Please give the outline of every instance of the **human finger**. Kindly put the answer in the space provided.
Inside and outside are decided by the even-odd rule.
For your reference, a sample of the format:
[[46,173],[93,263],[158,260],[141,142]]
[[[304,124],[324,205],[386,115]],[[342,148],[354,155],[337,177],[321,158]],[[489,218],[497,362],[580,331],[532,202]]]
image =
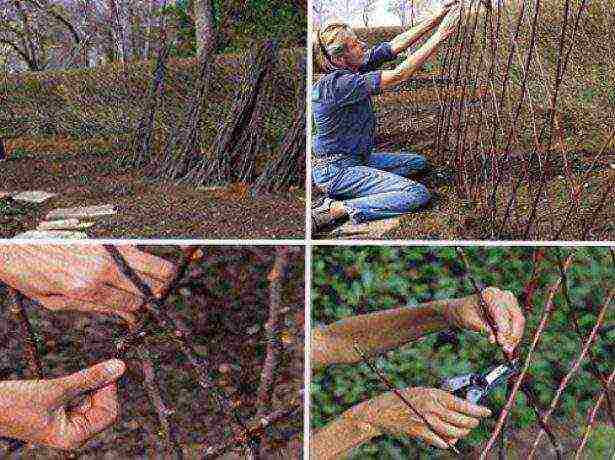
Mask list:
[[[135,294],[106,285],[101,285],[94,291],[77,293],[66,299],[63,309],[67,309],[90,312],[95,312],[105,314],[117,314],[129,322],[134,322],[135,318],[132,312],[137,311],[142,304],[144,299],[135,295]],[[62,304],[58,300],[57,304]]]
[[444,406],[441,411],[436,414],[439,418],[451,424],[461,428],[471,429],[475,428],[479,425],[479,421],[477,418],[468,416],[458,412],[450,410]]
[[449,393],[449,397],[445,398],[440,398],[443,400],[443,404],[448,408],[457,412],[474,417],[479,417],[483,418],[491,416],[491,411],[486,407],[477,405],[465,400],[458,398],[453,395]]
[[47,295],[36,298],[42,306],[47,309],[53,311],[60,311],[64,310],[71,309],[71,305],[69,300],[66,296],[62,295]]
[[445,440],[423,424],[416,426],[411,430],[410,429],[409,435],[413,437],[417,437],[421,439],[428,444],[437,447],[441,449],[448,449],[449,446]]
[[121,360],[111,359],[82,370],[58,380],[64,389],[65,402],[68,402],[78,395],[88,391],[97,390],[112,383],[121,377],[125,370],[125,365]]
[[91,407],[83,414],[89,423],[89,434],[95,434],[102,431],[112,424],[117,417],[119,410],[119,405],[117,395],[117,383],[115,382],[102,388],[91,396]]
[[437,413],[430,413],[425,415],[425,419],[429,422],[430,426],[429,428],[439,436],[442,437],[455,437],[457,438],[466,436],[469,432],[469,429],[465,428],[461,428],[453,425],[445,421],[439,417]]
[[512,354],[519,344],[523,337],[526,319],[519,307],[516,297],[510,292],[506,290],[506,294],[509,298],[510,302],[510,307],[508,311],[510,318],[511,326],[511,330],[512,350],[509,352]]
[[[507,299],[502,292],[493,288],[487,288],[482,293],[483,298],[487,305],[487,314],[489,314],[491,318],[484,318],[485,321],[491,320],[494,323],[497,342],[503,348],[505,352],[509,352],[510,344],[511,324],[506,303]],[[490,339],[493,338],[493,331],[490,331]]]
[[[132,246],[116,246],[118,251],[129,265],[153,291],[154,295],[160,295],[162,288],[172,277],[176,268],[174,264],[164,259],[142,251]],[[141,291],[129,280],[122,274],[120,279],[122,287],[125,283],[130,290],[136,290],[137,295]]]

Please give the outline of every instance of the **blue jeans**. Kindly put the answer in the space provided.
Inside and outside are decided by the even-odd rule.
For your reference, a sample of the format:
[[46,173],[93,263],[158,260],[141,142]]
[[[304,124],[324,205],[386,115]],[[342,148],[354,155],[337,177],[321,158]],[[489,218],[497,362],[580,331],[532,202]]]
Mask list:
[[398,216],[407,213],[423,206],[429,201],[430,197],[426,187],[403,176],[424,170],[426,166],[426,159],[421,155],[406,153],[373,152],[367,160],[367,164],[361,164],[357,159],[345,158],[328,165],[312,167],[312,180],[325,191],[330,198],[342,201],[352,223],[358,223]]

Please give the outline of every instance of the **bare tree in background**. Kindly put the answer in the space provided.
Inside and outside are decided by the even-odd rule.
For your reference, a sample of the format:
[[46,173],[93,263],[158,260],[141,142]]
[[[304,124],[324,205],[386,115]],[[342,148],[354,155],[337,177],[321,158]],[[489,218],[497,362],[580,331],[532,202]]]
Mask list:
[[326,0],[312,0],[312,6],[313,16],[314,25],[319,27],[325,22],[327,18],[330,14],[330,1]]
[[409,0],[390,0],[388,7],[388,11],[395,14],[400,20],[400,26],[405,27],[409,24],[411,6]]
[[152,40],[153,24],[153,14],[155,6],[155,0],[147,0],[147,15],[145,19],[145,29],[146,29],[143,52],[143,59],[150,59],[150,53]]
[[[84,42],[84,31],[80,29],[78,23],[71,15],[71,7],[75,6],[75,2],[51,2],[47,0],[7,0],[0,3],[0,43],[6,45],[21,58],[29,70],[38,71],[50,67],[57,67],[66,60],[71,66],[76,59],[80,63]],[[59,36],[63,37],[68,53],[68,59],[59,60],[53,53],[49,44],[56,42]]]
[[215,28],[212,3],[211,0],[193,0],[194,16],[196,38],[197,54],[200,58],[207,47],[216,47],[216,32]]
[[373,11],[376,0],[359,0],[358,6],[364,26],[367,28],[369,27],[369,16]]

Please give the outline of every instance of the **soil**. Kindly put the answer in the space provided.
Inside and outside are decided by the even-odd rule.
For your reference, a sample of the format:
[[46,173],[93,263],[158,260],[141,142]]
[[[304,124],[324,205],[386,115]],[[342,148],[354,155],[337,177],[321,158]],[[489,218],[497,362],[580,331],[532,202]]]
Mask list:
[[[597,201],[614,175],[615,151],[607,150],[598,158],[596,149],[584,148],[566,149],[564,158],[558,145],[556,150],[543,155],[541,170],[533,159],[533,167],[526,171],[531,153],[513,148],[508,154],[503,151],[497,152],[482,165],[469,165],[468,170],[472,174],[472,167],[479,172],[468,180],[470,186],[481,185],[490,180],[491,161],[499,157],[503,178],[497,199],[500,204],[498,220],[503,220],[515,182],[522,178],[517,197],[517,204],[508,218],[507,231],[500,235],[500,239],[523,240],[547,240],[551,239],[568,240],[612,240],[615,236],[615,205],[607,200],[597,211]],[[455,153],[442,149],[441,155],[435,153],[436,113],[417,111],[424,103],[393,93],[384,93],[375,98],[377,114],[376,149],[384,151],[407,151],[424,155],[431,165],[431,170],[425,174],[410,178],[425,185],[433,197],[426,208],[401,217],[400,225],[378,237],[384,239],[419,240],[497,239],[491,232],[490,224],[492,217],[488,211],[477,206],[474,200],[461,197],[456,190],[454,160]],[[537,190],[543,171],[545,180],[544,195],[537,203],[536,220],[527,234],[526,229],[527,218],[533,205],[529,189]],[[584,188],[579,208],[573,209],[569,217],[571,186]],[[470,139],[477,125],[472,125],[467,132]],[[585,173],[593,163],[593,169],[585,181]],[[593,222],[600,223],[596,227],[587,229]]]
[[[273,261],[273,247],[204,247],[205,255],[199,266],[192,265],[190,282],[177,290],[168,300],[168,313],[183,321],[193,333],[190,339],[198,353],[210,363],[207,369],[210,376],[236,409],[237,415],[245,422],[253,418],[257,409],[256,395],[266,348],[264,326],[268,316],[268,288],[267,275]],[[222,413],[196,383],[190,366],[167,335],[149,325],[145,328],[150,332],[146,343],[153,358],[163,397],[173,411],[171,418],[176,425],[179,439],[187,458],[201,458],[196,447],[214,446],[233,437],[231,415]],[[304,266],[302,251],[296,251],[291,259],[291,269],[281,298],[287,309],[281,322],[283,349],[274,379],[272,405],[274,410],[300,405],[293,415],[267,428],[263,437],[267,458],[290,458],[302,441]],[[45,376],[49,378],[63,376],[114,356],[114,341],[126,332],[123,325],[115,318],[72,312],[52,312],[27,301],[27,312],[34,329]],[[91,440],[82,448],[67,454],[54,449],[37,446],[26,447],[19,458],[46,459],[82,458],[93,459],[152,458],[151,440],[158,428],[156,417],[142,384],[142,374],[134,353],[128,352],[127,371],[119,382],[120,415],[116,424]],[[11,320],[5,317],[0,323],[0,380],[28,378],[19,337],[15,337]],[[147,250],[172,260],[178,260],[177,248],[148,246]],[[243,451],[236,449],[223,458],[243,458]],[[6,458],[5,442],[0,442],[0,457]],[[0,299],[5,298],[5,292],[0,292]]]
[[263,239],[304,238],[305,208],[303,192],[296,190],[284,196],[266,195],[251,197],[246,184],[234,184],[226,188],[200,189],[185,185],[176,185],[147,179],[141,170],[119,166],[115,160],[126,153],[105,151],[75,154],[48,154],[9,159],[2,164],[2,191],[46,190],[60,195],[40,205],[21,204],[0,199],[0,237],[9,238],[24,231],[35,229],[49,211],[56,208],[92,205],[115,204],[118,209],[117,215],[100,219],[88,232],[90,238],[146,238]]

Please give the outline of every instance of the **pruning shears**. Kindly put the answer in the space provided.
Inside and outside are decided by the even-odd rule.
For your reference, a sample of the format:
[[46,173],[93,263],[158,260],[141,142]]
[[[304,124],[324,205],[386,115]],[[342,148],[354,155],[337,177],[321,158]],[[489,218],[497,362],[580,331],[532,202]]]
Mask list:
[[508,382],[510,378],[518,373],[519,369],[516,362],[514,361],[507,363],[494,366],[481,373],[472,373],[456,376],[445,380],[441,386],[443,390],[448,391],[459,397],[475,404],[479,403],[484,397],[498,387]]

